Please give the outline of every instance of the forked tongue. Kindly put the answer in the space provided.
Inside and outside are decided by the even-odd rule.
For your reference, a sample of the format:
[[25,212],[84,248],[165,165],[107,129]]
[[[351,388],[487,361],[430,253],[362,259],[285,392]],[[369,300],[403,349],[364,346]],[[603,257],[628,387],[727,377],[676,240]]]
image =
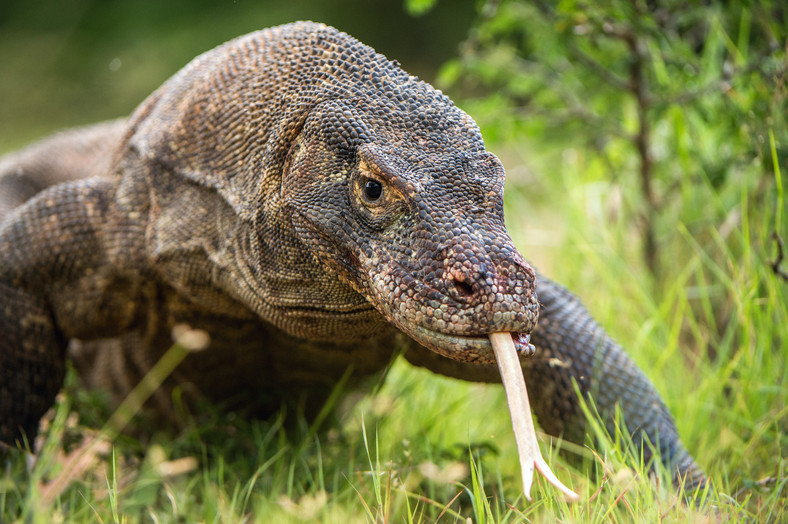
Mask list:
[[541,455],[536,436],[528,396],[520,362],[514,344],[511,332],[496,332],[489,335],[501,375],[503,386],[505,390],[516,441],[522,473],[524,495],[528,501],[532,501],[530,493],[533,480],[534,468],[545,477],[547,481],[564,493],[567,501],[572,502],[578,501],[580,497],[558,480]]

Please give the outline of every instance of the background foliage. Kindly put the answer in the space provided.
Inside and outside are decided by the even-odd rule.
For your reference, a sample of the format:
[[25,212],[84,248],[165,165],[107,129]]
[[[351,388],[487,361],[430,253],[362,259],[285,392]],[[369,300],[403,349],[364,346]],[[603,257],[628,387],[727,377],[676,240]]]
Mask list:
[[[337,521],[539,521],[784,520],[788,439],[788,288],[777,242],[788,237],[785,197],[788,136],[785,81],[788,10],[778,1],[679,2],[674,0],[532,1],[394,2],[153,2],[42,1],[0,3],[0,151],[11,149],[54,129],[124,115],[193,56],[220,42],[254,29],[298,19],[315,19],[340,27],[442,88],[481,124],[488,146],[502,158],[507,169],[506,211],[508,228],[520,250],[539,267],[580,294],[600,323],[628,348],[663,393],[686,444],[713,479],[714,491],[695,495],[697,504],[683,504],[666,482],[654,483],[616,438],[551,459],[561,477],[583,493],[586,502],[569,507],[542,490],[531,506],[517,499],[519,473],[503,397],[498,387],[459,383],[396,363],[385,384],[354,407],[339,408],[339,420],[317,433],[306,425],[288,435],[278,421],[250,422],[207,410],[176,436],[149,428],[152,445],[125,438],[53,494],[53,481],[72,474],[61,447],[105,419],[99,403],[79,392],[62,398],[40,461],[26,474],[23,457],[8,458],[0,487],[1,521]],[[81,417],[67,416],[73,403]]]
[[198,54],[234,37],[269,26],[305,19],[323,22],[339,28],[400,61],[408,71],[432,80],[438,65],[455,54],[457,43],[463,39],[474,16],[472,0],[455,0],[449,5],[438,5],[420,18],[407,15],[399,1],[331,0],[268,1],[246,0],[223,1],[203,0],[134,1],[114,0],[4,0],[0,5],[0,152],[13,149],[52,130],[126,115],[159,85]]

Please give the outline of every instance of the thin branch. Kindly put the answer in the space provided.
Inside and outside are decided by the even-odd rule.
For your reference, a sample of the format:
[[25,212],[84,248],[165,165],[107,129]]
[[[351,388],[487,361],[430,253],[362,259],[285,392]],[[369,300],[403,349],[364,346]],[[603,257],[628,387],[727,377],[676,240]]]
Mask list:
[[618,76],[609,69],[598,62],[589,55],[574,45],[570,47],[570,56],[576,59],[588,69],[604,81],[614,88],[620,91],[629,91],[631,87],[627,80]]
[[641,188],[645,201],[646,208],[642,214],[644,222],[644,255],[645,261],[651,273],[655,275],[657,271],[657,261],[656,240],[654,230],[654,220],[658,204],[653,188],[653,161],[650,150],[651,125],[648,115],[651,102],[648,90],[646,74],[644,70],[647,66],[648,59],[645,45],[635,32],[627,32],[622,35],[632,54],[633,58],[630,68],[631,91],[637,101],[637,112],[639,127],[635,137],[635,144],[640,160],[640,174]]
[[771,233],[771,237],[777,246],[777,252],[774,261],[770,262],[769,265],[776,276],[788,281],[788,272],[784,271],[780,266],[784,258],[784,243],[782,238],[775,231]]

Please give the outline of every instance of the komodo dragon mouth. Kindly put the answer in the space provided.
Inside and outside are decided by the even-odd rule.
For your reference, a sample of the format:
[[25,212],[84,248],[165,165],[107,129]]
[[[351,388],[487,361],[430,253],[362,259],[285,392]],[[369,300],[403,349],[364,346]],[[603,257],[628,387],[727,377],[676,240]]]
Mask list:
[[[494,357],[492,345],[488,334],[467,336],[437,332],[424,327],[419,326],[414,329],[416,334],[413,338],[417,340],[430,349],[437,352],[452,351],[459,353],[466,357],[470,355],[480,355],[480,361],[491,362]],[[509,332],[516,351],[522,357],[532,356],[535,352],[535,348],[530,342],[530,334],[518,332]]]
[[[530,267],[511,259],[497,260],[493,257],[487,257],[488,266],[497,266],[484,278],[467,277],[464,281],[473,283],[461,286],[465,291],[458,297],[451,279],[434,279],[428,287],[410,276],[406,269],[397,264],[388,265],[375,276],[364,291],[370,301],[386,319],[423,346],[447,358],[476,364],[495,364],[495,357],[488,334],[495,332],[509,332],[514,349],[521,356],[531,356],[535,351],[530,342],[530,334],[536,326],[538,315],[538,302],[533,283],[529,279]],[[445,266],[448,260],[439,255],[430,260],[425,257],[420,260],[423,265]],[[461,265],[451,256],[447,264],[454,266]],[[473,275],[472,269],[468,268],[466,274]]]

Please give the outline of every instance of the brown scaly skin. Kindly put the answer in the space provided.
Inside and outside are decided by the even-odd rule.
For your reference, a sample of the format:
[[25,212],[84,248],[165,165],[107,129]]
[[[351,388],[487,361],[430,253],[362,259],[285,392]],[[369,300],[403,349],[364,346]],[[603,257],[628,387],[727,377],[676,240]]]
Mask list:
[[[410,362],[465,380],[499,381],[487,335],[497,330],[532,335],[538,356],[523,363],[535,410],[544,430],[577,441],[583,439],[583,421],[572,384],[573,377],[609,421],[618,403],[638,443],[645,437],[660,444],[663,462],[695,485],[704,475],[681,445],[671,417],[648,379],[596,324],[574,295],[539,276],[540,323],[537,330],[536,274],[516,250],[504,228],[502,204],[503,168],[495,156],[485,151],[477,125],[445,96],[347,35],[320,24],[297,23],[248,34],[200,56],[149,97],[129,119],[64,133],[0,160],[0,441],[11,443],[36,433],[38,421],[61,387],[67,346],[84,381],[123,397],[172,343],[171,329],[180,322],[203,328],[212,336],[209,350],[189,356],[167,382],[213,400],[234,399],[262,415],[290,401],[314,410],[349,366],[353,385],[382,370],[404,344]],[[166,410],[167,388],[156,400]],[[516,337],[522,351],[528,344]]]

